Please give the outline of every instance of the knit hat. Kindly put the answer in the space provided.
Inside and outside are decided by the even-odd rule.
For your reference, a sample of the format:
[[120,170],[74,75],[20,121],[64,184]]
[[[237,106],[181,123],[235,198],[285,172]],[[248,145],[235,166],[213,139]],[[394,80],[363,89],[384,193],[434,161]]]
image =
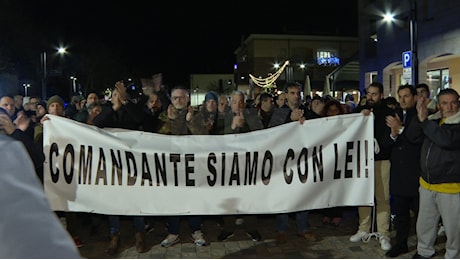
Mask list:
[[46,109],[47,109],[47,105],[46,101],[41,100],[41,102],[40,100],[37,104],[37,106],[41,106]]
[[30,97],[28,96],[24,97],[23,98],[23,103],[22,104],[23,106],[29,103],[30,101]]
[[63,107],[64,107],[64,101],[60,96],[56,95],[55,95],[51,97],[50,97],[47,102],[47,107],[46,105],[47,110],[49,110],[49,106],[53,103],[57,102],[58,103]]
[[212,99],[215,100],[216,103],[218,103],[218,95],[213,91],[208,92],[205,96],[205,102],[207,102],[207,101]]

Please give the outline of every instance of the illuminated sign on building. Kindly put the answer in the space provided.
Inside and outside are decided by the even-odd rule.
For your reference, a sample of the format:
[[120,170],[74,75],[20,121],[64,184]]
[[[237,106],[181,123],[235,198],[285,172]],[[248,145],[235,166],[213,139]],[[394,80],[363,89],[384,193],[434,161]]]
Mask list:
[[318,57],[317,59],[317,63],[318,65],[331,66],[336,66],[340,65],[340,58],[336,57]]

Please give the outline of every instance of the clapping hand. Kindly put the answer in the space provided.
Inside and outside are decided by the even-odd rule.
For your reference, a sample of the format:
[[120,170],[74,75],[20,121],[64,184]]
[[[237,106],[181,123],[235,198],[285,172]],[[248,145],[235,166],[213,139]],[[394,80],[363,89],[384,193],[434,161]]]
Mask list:
[[297,121],[301,120],[302,116],[303,118],[304,110],[300,109],[294,109],[291,113],[290,117],[292,121]]
[[6,114],[0,113],[0,130],[3,130],[6,134],[10,135],[11,134],[15,131],[16,127],[9,116]]
[[417,101],[416,110],[417,108],[417,115],[420,122],[421,122],[425,121],[428,117],[429,112],[427,106],[429,102],[427,98],[423,97],[420,97]]
[[188,122],[192,119],[195,112],[194,108],[192,107],[194,106],[188,106],[188,111],[186,115],[186,121]]
[[398,114],[395,114],[395,116],[390,115],[386,116],[386,124],[391,130],[391,135],[395,138],[398,134],[402,126],[402,121]]
[[238,111],[240,112],[235,113],[232,123],[231,127],[234,131],[236,128],[240,128],[244,126],[245,121],[244,116],[242,111]]
[[167,109],[167,115],[169,119],[173,120],[177,118],[176,108],[171,104],[170,104]]
[[24,111],[20,111],[19,113],[18,111],[18,115],[15,121],[13,122],[16,126],[16,127],[24,132],[26,131],[30,124],[31,120],[27,115],[25,115]]

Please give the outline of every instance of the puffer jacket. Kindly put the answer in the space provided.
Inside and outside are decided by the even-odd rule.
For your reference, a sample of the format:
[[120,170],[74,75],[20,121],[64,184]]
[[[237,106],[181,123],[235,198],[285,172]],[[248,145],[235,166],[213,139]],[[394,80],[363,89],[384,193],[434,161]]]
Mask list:
[[426,182],[432,184],[451,183],[460,182],[460,111],[451,117],[447,117],[443,125],[439,126],[439,122],[441,118],[441,114],[439,112],[429,116],[428,119],[421,123],[421,126],[425,135],[425,138],[421,150],[421,157],[420,164],[422,172],[421,175]]

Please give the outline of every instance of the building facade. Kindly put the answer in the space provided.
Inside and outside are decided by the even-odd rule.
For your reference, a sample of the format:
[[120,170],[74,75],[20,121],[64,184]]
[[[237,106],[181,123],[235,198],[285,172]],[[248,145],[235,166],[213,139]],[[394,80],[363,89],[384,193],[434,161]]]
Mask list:
[[310,81],[311,95],[318,94],[322,95],[325,85],[325,81],[329,80],[332,95],[340,98],[344,93],[359,89],[359,70],[358,55],[359,39],[355,37],[321,36],[303,35],[278,35],[250,34],[234,52],[237,61],[234,70],[234,80],[237,88],[248,93],[249,98],[253,98],[253,93],[263,85],[268,85],[270,89],[276,91],[281,90],[287,81],[296,81],[305,86],[308,77]]
[[[379,81],[383,83],[386,96],[396,96],[398,86],[408,83],[427,83],[430,87],[430,93],[433,98],[442,88],[453,88],[460,92],[460,19],[457,15],[460,11],[460,1],[438,0],[407,0],[403,1],[391,0],[358,0],[359,26],[359,40],[360,88],[363,93],[365,88],[371,81]],[[388,22],[383,19],[384,14],[394,14],[394,22]]]
[[220,94],[230,95],[235,88],[234,78],[234,74],[191,74],[190,77],[191,98],[190,99],[191,105],[196,106],[203,104],[205,96],[208,91],[213,91]]

